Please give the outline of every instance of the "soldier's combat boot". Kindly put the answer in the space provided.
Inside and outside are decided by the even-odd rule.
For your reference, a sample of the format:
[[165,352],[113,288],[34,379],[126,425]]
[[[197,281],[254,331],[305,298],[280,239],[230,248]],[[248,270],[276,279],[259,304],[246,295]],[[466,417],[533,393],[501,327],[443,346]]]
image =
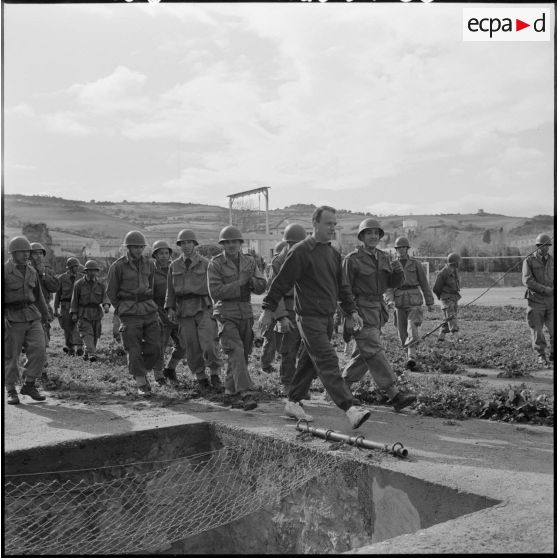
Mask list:
[[393,406],[395,411],[399,412],[404,408],[410,405],[416,401],[416,395],[412,393],[404,393],[398,392],[393,398],[390,402]]
[[25,383],[20,390],[20,395],[27,395],[36,401],[42,401],[46,400],[46,396],[42,395],[38,390],[34,384]]
[[163,373],[164,377],[168,379],[172,382],[176,382],[177,381],[176,370],[167,367],[163,369]]
[[196,387],[202,395],[206,394],[207,392],[211,390],[211,384],[210,384],[208,379],[206,378],[200,378],[202,379],[197,379],[195,385]]
[[217,375],[211,375],[211,384],[213,391],[217,393],[221,393],[224,391],[224,387],[222,382],[220,376],[216,374]]
[[253,396],[249,393],[248,394],[244,394],[243,398],[243,410],[247,411],[255,409],[258,406],[256,401]]

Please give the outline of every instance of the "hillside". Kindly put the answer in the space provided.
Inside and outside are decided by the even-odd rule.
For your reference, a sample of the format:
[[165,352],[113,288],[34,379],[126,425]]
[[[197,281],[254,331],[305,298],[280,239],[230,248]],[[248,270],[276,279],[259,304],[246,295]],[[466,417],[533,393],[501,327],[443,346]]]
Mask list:
[[[4,238],[19,234],[23,224],[45,222],[58,243],[72,238],[79,243],[88,239],[103,243],[118,243],[129,230],[136,229],[142,231],[150,238],[173,238],[181,228],[193,228],[202,243],[215,242],[219,230],[229,222],[228,208],[215,205],[158,202],[138,203],[125,201],[117,203],[92,200],[88,202],[43,196],[4,195]],[[526,246],[531,244],[539,232],[553,232],[554,216],[538,216],[532,219],[485,213],[480,209],[477,214],[398,215],[379,218],[386,233],[385,241],[393,243],[396,236],[403,234],[410,236],[413,247],[424,241],[441,245],[443,250],[457,246],[467,246],[487,244]],[[295,204],[284,208],[270,210],[268,218],[271,232],[278,236],[288,221],[299,221],[310,227],[313,205]],[[344,244],[353,244],[359,223],[369,215],[339,209],[338,222]],[[263,233],[265,229],[264,214],[248,210],[235,215],[235,222],[245,232]]]

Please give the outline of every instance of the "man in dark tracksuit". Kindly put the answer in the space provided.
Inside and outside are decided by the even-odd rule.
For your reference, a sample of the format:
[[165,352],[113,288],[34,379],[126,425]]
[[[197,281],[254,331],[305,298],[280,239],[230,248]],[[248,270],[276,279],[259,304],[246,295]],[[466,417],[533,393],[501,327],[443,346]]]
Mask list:
[[[281,356],[280,377],[286,395],[290,388],[292,378],[295,372],[297,355],[301,346],[301,339],[296,322],[296,317],[294,307],[294,288],[291,288],[279,302],[274,314],[275,332],[278,341],[277,349]],[[292,222],[285,229],[282,241],[284,245],[276,254],[271,261],[270,274],[268,283],[269,287],[272,281],[278,274],[292,246],[306,238],[306,231],[303,226]]]
[[343,276],[340,255],[331,245],[336,225],[336,210],[328,206],[321,206],[315,210],[312,218],[314,230],[313,234],[297,244],[290,250],[278,274],[273,280],[262,304],[263,311],[259,322],[262,332],[269,326],[279,302],[294,285],[296,322],[305,347],[292,381],[285,409],[286,414],[295,418],[309,421],[314,419],[305,413],[300,402],[306,395],[311,383],[317,374],[334,403],[345,412],[353,428],[357,428],[370,417],[370,411],[355,405],[355,401],[348,387],[341,376],[337,354],[330,342],[333,331],[333,321],[338,299],[345,314],[350,315],[351,325],[355,331],[362,327],[362,321],[356,310],[353,296]]
[[108,274],[107,295],[121,321],[120,331],[123,345],[128,357],[128,370],[135,378],[138,396],[147,397],[151,396],[151,387],[147,380],[147,372],[154,367],[160,355],[160,330],[157,305],[153,299],[153,287],[155,268],[153,260],[142,254],[146,244],[145,236],[140,231],[130,231],[126,236],[124,242],[127,248],[127,254],[118,259],[110,266]]
[[35,380],[41,377],[45,359],[45,333],[41,322],[48,321],[48,309],[41,289],[38,275],[35,269],[28,264],[31,246],[26,237],[20,236],[11,239],[8,248],[11,257],[4,265],[3,283],[4,323],[4,360],[5,384],[8,396],[8,404],[19,404],[20,402],[15,386],[19,379],[18,361],[24,346],[27,355],[24,365],[24,384],[20,390],[20,394],[30,396],[33,400],[42,401],[46,399],[35,387]]
[[525,296],[528,305],[527,312],[527,322],[531,330],[533,349],[537,352],[539,364],[548,365],[546,353],[547,344],[543,329],[545,325],[550,337],[550,349],[548,360],[554,361],[554,345],[555,309],[554,286],[554,259],[548,252],[551,245],[551,237],[546,234],[539,234],[536,240],[537,251],[526,258],[523,263],[522,274],[523,283],[527,289]]

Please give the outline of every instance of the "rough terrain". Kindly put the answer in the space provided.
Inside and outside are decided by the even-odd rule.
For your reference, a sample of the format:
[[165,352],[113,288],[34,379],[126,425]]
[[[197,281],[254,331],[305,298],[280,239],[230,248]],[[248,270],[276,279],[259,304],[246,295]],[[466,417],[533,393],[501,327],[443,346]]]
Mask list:
[[[386,406],[371,406],[372,417],[356,432],[373,441],[389,444],[399,441],[409,450],[408,458],[402,459],[377,451],[363,451],[347,446],[337,449],[356,459],[463,492],[476,494],[497,500],[499,504],[419,531],[360,548],[352,552],[369,554],[458,553],[556,553],[555,498],[555,429],[548,427],[504,423],[473,419],[460,421],[421,416],[411,409],[397,414]],[[4,395],[4,451],[33,450],[44,446],[77,440],[85,440],[108,434],[117,434],[202,421],[214,421],[300,443],[294,422],[284,417],[282,400],[262,401],[256,411],[229,410],[202,398],[188,401],[170,400],[163,407],[160,401],[146,401],[118,395],[88,397],[84,399],[56,399],[53,394],[45,402],[37,403],[24,396],[19,406],[8,406]],[[315,416],[315,426],[353,435],[342,412],[320,394],[312,392],[312,399],[305,404],[308,412]],[[500,378],[496,370],[470,370],[470,374],[483,374],[479,381],[503,386],[525,382],[528,388],[555,393],[555,370],[543,369],[534,371],[529,378]],[[329,443],[317,438],[304,442],[318,451],[334,451]]]

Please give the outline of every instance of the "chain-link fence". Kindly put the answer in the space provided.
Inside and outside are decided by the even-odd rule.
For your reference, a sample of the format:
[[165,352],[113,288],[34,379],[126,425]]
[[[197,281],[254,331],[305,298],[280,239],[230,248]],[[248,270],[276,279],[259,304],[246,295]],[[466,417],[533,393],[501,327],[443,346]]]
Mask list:
[[164,549],[171,543],[234,521],[278,500],[291,491],[304,485],[313,478],[331,473],[337,465],[339,458],[265,436],[256,436],[237,429],[218,425],[215,430],[224,447],[218,450],[163,462],[137,463],[80,471],[69,471],[71,480],[59,472],[55,481],[52,473],[22,477],[7,476],[5,484],[5,524],[4,541],[6,554],[115,554]]

